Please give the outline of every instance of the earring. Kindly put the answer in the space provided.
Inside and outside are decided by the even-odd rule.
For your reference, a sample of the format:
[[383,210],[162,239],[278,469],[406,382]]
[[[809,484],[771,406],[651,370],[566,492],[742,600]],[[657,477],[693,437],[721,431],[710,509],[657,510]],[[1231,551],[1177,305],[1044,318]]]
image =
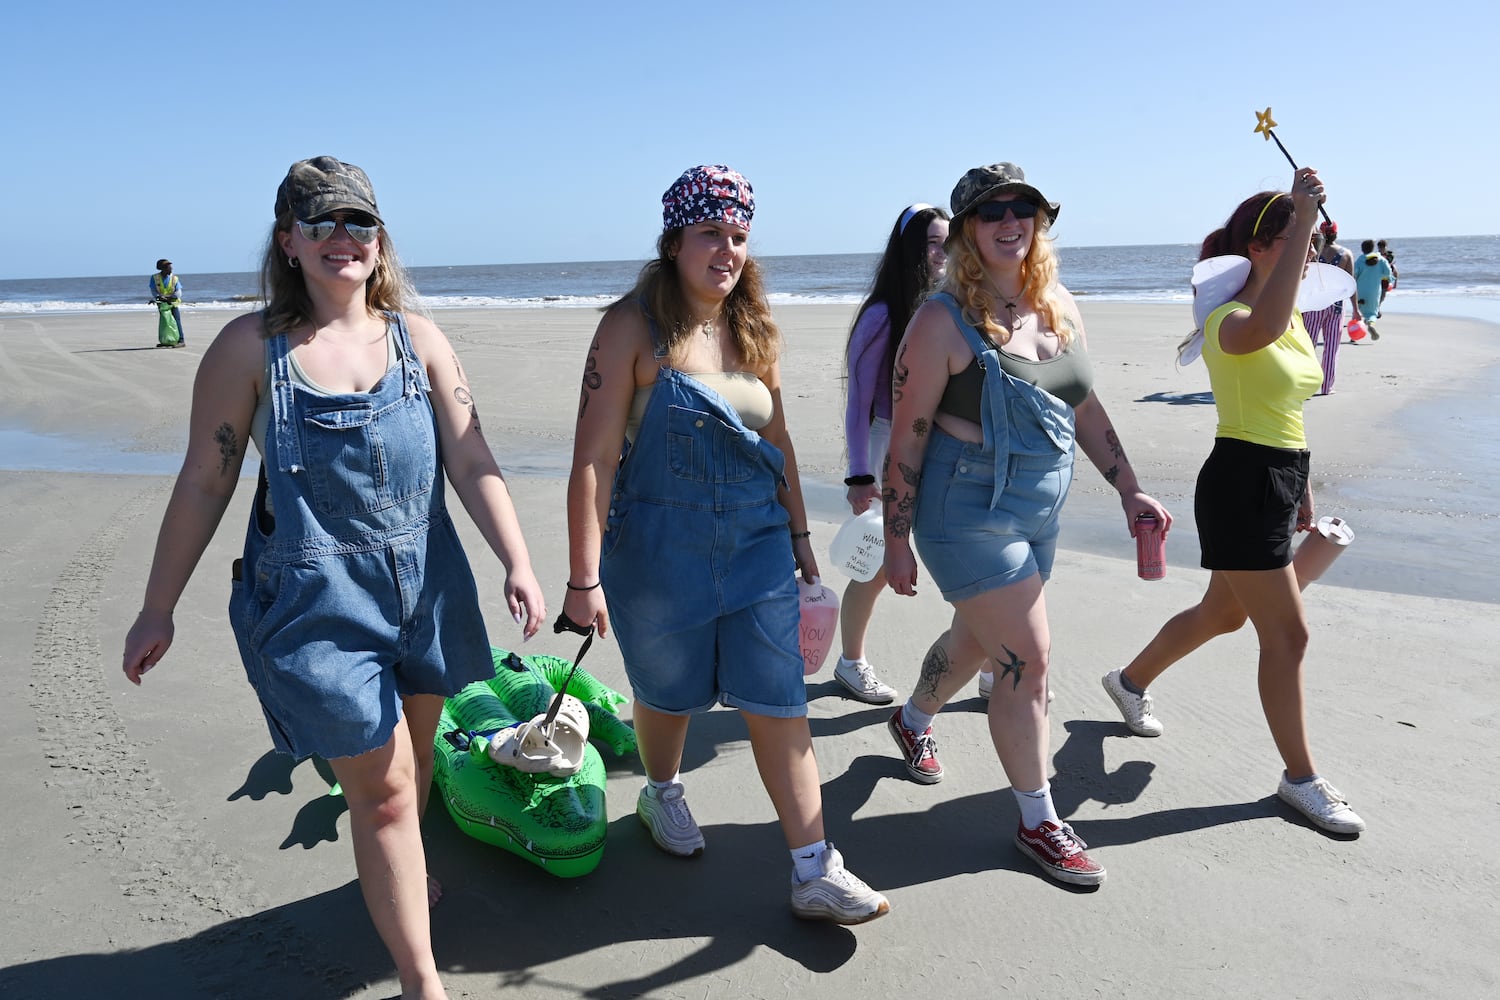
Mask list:
[[289,256],[287,259],[289,267],[293,269],[297,269],[301,267],[298,258]]

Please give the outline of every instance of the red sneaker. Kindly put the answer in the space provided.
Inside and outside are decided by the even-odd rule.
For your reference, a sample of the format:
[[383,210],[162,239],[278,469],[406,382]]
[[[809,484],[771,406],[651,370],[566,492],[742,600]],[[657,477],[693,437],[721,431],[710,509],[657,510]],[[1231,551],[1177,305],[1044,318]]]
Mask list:
[[902,752],[908,772],[917,782],[929,784],[940,782],[943,777],[943,769],[936,756],[936,743],[930,725],[921,735],[905,726],[902,720],[902,709],[898,708],[889,720],[887,726],[893,738]]
[[1019,825],[1015,841],[1017,847],[1036,862],[1047,875],[1058,881],[1079,885],[1098,885],[1104,881],[1107,872],[1085,854],[1086,844],[1078,838],[1070,825],[1044,821],[1038,828],[1028,829]]

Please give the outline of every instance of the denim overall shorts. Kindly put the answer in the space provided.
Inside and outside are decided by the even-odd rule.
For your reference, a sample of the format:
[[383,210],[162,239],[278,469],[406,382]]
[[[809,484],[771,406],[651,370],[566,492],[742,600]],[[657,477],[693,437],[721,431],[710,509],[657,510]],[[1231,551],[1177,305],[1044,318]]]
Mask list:
[[228,611],[248,677],[257,694],[277,750],[295,756],[350,757],[385,746],[400,718],[400,697],[413,694],[452,695],[468,683],[494,676],[473,575],[445,506],[442,467],[428,380],[400,314],[391,314],[400,359],[368,393],[321,395],[291,382],[286,335],[267,339],[273,409],[265,437],[266,453],[248,527],[240,575],[232,587]]
[[942,293],[933,297],[947,306],[970,348],[974,350],[984,374],[981,407],[984,444],[961,441],[934,426],[925,454],[913,525],[916,551],[947,601],[958,601],[1040,574],[1045,582],[1051,575],[1060,527],[1059,516],[1073,478],[1073,408],[1055,397],[1002,371],[998,354],[963,317],[952,297]]
[[718,703],[767,717],[798,717],[807,714],[800,643],[798,599],[786,510],[775,497],[786,464],[781,451],[744,426],[734,408],[716,391],[663,363],[633,444],[628,442],[615,478],[602,541],[600,570],[610,617],[636,700],[650,709],[677,716],[701,712]]

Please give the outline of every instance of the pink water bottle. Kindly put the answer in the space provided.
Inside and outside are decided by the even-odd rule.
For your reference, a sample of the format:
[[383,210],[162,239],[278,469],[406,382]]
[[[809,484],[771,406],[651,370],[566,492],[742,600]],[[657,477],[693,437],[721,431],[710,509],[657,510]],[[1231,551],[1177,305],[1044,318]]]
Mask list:
[[836,593],[816,580],[811,584],[806,583],[799,577],[797,581],[799,592],[801,649],[804,660],[804,675],[812,675],[820,669],[830,650],[837,627],[839,615],[839,601]]
[[1166,566],[1165,559],[1165,538],[1157,518],[1151,514],[1140,514],[1136,520],[1136,533],[1138,568],[1138,576],[1144,580],[1159,580],[1164,578]]

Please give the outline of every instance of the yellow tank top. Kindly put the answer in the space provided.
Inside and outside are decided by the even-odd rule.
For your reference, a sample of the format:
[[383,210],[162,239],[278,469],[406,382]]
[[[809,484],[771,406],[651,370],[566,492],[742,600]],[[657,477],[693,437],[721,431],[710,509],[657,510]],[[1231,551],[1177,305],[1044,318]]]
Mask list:
[[1294,310],[1289,328],[1276,341],[1247,355],[1224,354],[1218,339],[1223,320],[1233,311],[1249,311],[1249,306],[1233,300],[1211,313],[1204,326],[1203,359],[1208,369],[1218,416],[1217,436],[1285,449],[1306,449],[1302,404],[1322,386],[1322,372],[1298,311]]

